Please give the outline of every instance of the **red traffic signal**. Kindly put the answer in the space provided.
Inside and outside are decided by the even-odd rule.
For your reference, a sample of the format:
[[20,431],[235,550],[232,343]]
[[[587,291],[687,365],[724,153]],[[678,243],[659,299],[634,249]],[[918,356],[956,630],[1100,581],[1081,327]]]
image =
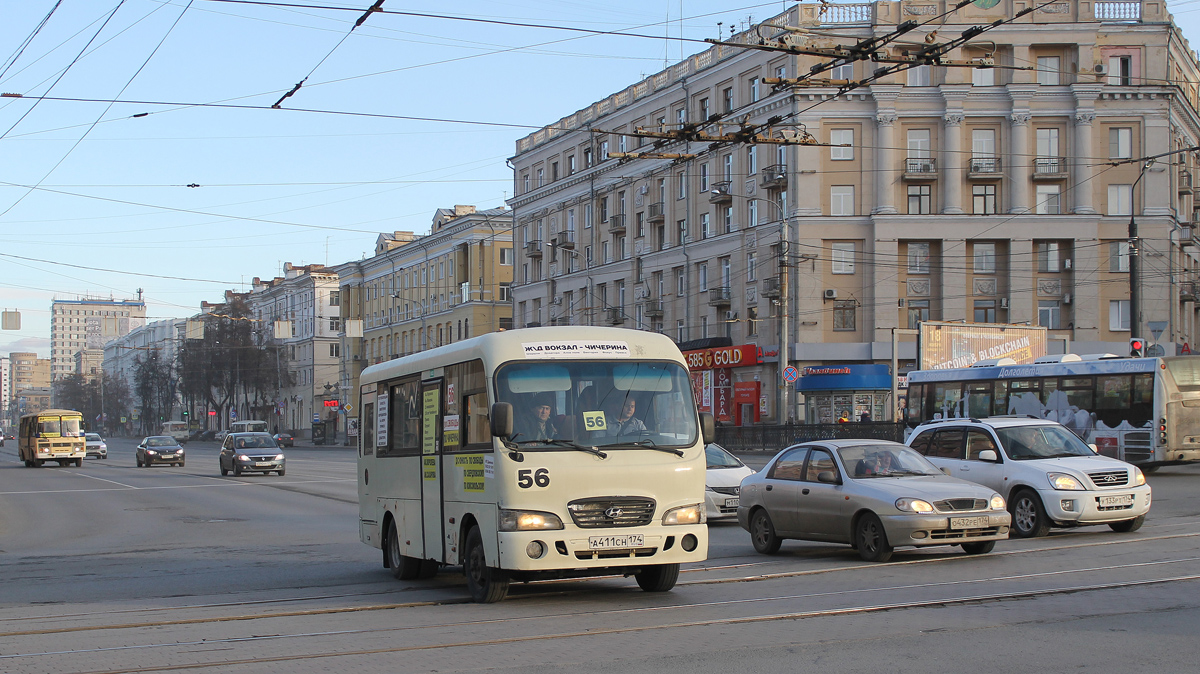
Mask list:
[[1139,338],[1130,338],[1129,343],[1130,357],[1144,357],[1146,345],[1145,340]]

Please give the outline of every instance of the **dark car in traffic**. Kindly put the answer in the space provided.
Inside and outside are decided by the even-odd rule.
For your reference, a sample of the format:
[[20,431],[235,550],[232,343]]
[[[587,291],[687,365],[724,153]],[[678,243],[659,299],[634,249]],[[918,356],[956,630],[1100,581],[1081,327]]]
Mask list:
[[276,433],[273,437],[279,447],[294,447],[294,437],[288,433]]
[[143,439],[136,448],[135,457],[137,467],[149,467],[155,464],[168,464],[182,467],[185,463],[185,454],[183,448],[176,439],[170,436],[150,436]]
[[236,477],[246,472],[260,472],[265,473],[276,472],[281,476],[285,475],[285,458],[274,438],[266,432],[245,432],[243,433],[230,433],[224,438],[219,456],[219,466],[222,477],[232,472]]

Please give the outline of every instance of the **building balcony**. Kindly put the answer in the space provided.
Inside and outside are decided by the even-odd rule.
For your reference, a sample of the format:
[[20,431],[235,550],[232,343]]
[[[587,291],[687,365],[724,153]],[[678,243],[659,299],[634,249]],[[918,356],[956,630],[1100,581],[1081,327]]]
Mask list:
[[708,304],[713,307],[728,306],[732,304],[732,289],[729,287],[715,287],[708,289]]
[[626,231],[626,222],[624,214],[619,214],[615,215],[611,215],[608,219],[608,229],[610,233],[617,234],[624,234]]
[[605,310],[605,318],[607,322],[612,325],[622,325],[625,321],[625,315],[623,309],[620,307],[610,307]]
[[1191,281],[1179,283],[1179,301],[1196,301],[1196,283]]
[[1178,190],[1179,194],[1193,194],[1193,182],[1191,170],[1182,169],[1179,174]]
[[720,204],[731,203],[733,199],[731,191],[731,181],[721,181],[713,184],[713,188],[710,192],[709,201],[712,204]]
[[908,157],[905,161],[903,178],[906,180],[936,180],[937,176],[936,158],[926,157]]
[[968,168],[967,179],[995,179],[1001,177],[1002,173],[1002,163],[999,157],[971,157],[968,162]]
[[780,286],[780,279],[777,277],[770,277],[763,280],[762,292],[760,293],[765,297],[779,297],[781,293]]
[[647,221],[650,223],[661,223],[665,222],[665,204],[662,202],[657,202],[649,204],[647,214]]
[[1057,157],[1037,157],[1034,162],[1034,172],[1032,178],[1035,180],[1061,180],[1067,178],[1067,163],[1065,158]]
[[646,316],[652,318],[661,318],[664,314],[663,303],[661,299],[647,299],[642,302],[643,311]]
[[786,188],[788,183],[787,169],[786,165],[779,164],[770,166],[762,170],[760,177],[760,186],[766,189],[781,189]]
[[540,240],[532,240],[525,243],[525,253],[528,258],[541,258],[543,255],[543,242]]
[[575,249],[575,232],[571,230],[565,230],[558,233],[554,236],[554,245],[561,249]]

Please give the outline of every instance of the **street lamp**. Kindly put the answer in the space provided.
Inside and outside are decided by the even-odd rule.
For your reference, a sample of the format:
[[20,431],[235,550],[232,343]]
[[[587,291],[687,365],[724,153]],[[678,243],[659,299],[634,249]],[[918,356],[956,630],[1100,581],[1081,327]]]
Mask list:
[[[779,340],[780,346],[779,365],[777,374],[779,423],[783,424],[792,418],[790,403],[790,383],[783,378],[783,372],[790,364],[789,314],[789,302],[790,288],[789,284],[790,252],[790,223],[784,206],[771,199],[753,200],[768,203],[775,207],[779,213],[781,224],[780,249],[780,261]],[[713,189],[710,193],[715,196],[740,196],[747,199],[752,198],[741,195],[734,195],[719,189]]]

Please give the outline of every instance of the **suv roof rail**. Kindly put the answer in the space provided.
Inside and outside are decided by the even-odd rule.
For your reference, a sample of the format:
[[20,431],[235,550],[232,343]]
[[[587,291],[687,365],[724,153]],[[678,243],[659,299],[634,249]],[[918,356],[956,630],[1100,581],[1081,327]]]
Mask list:
[[968,422],[979,423],[980,419],[972,417],[965,418],[961,417],[948,417],[950,418],[933,419],[921,422],[917,425],[925,425],[941,423],[958,422]]
[[988,417],[994,419],[1027,419],[1047,420],[1045,419],[1029,413],[1025,414],[1017,414],[995,415]]

